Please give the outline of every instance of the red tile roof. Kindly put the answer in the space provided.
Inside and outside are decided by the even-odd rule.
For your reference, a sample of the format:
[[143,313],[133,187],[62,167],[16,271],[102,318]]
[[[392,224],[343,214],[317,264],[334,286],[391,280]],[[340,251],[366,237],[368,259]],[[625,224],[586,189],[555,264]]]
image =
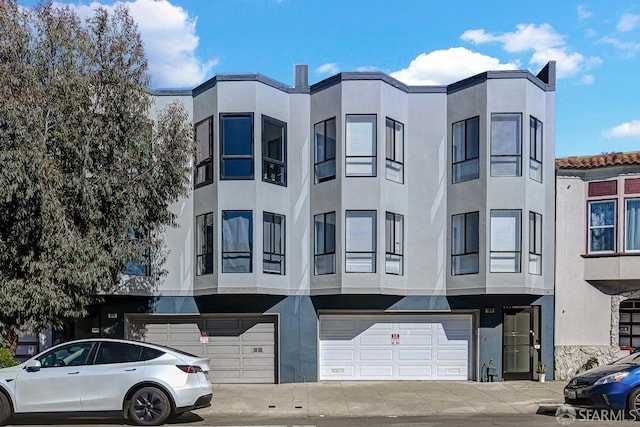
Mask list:
[[640,165],[640,151],[634,152],[624,152],[608,153],[596,155],[582,156],[575,156],[563,158],[559,158],[555,160],[556,167],[568,169],[574,169],[578,168],[585,169],[619,165]]

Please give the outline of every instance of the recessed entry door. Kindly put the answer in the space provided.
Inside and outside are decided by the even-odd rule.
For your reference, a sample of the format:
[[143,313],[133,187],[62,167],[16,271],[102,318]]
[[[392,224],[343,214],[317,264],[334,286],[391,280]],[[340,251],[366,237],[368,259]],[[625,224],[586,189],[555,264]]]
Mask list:
[[537,355],[539,340],[537,321],[539,317],[533,312],[540,308],[536,306],[530,307],[506,307],[502,310],[504,314],[503,323],[503,378],[506,380],[528,380],[533,379],[533,374],[534,360],[537,360]]

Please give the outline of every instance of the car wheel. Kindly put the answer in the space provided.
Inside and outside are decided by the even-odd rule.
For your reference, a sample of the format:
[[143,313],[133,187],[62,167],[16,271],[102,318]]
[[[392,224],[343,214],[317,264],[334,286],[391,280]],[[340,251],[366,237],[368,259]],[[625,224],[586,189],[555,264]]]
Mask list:
[[0,425],[2,425],[11,417],[12,413],[10,403],[7,397],[1,392],[0,393]]
[[133,394],[129,403],[129,417],[136,425],[151,426],[155,426],[163,424],[167,420],[170,415],[172,410],[170,401],[165,392],[155,387],[145,387],[138,390]]

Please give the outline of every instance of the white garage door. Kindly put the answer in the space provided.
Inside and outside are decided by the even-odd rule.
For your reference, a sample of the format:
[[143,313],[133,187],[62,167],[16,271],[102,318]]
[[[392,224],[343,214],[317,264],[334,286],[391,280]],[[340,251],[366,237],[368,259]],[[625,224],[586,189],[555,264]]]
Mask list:
[[370,316],[352,315],[321,315],[320,320],[320,380],[470,380],[471,320],[471,315],[437,315],[424,316],[402,315]]
[[275,320],[270,318],[213,318],[190,316],[139,316],[129,315],[128,319],[127,338],[173,347],[193,354],[210,358],[210,376],[213,383],[275,383],[276,350],[275,341]]

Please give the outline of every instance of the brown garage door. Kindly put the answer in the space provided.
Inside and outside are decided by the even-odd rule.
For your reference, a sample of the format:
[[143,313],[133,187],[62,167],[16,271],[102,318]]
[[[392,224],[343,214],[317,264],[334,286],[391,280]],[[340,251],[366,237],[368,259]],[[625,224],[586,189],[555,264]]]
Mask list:
[[275,318],[267,317],[214,317],[192,316],[151,316],[127,315],[127,338],[176,348],[193,354],[210,358],[211,378],[213,383],[275,383],[277,376],[276,371]]

